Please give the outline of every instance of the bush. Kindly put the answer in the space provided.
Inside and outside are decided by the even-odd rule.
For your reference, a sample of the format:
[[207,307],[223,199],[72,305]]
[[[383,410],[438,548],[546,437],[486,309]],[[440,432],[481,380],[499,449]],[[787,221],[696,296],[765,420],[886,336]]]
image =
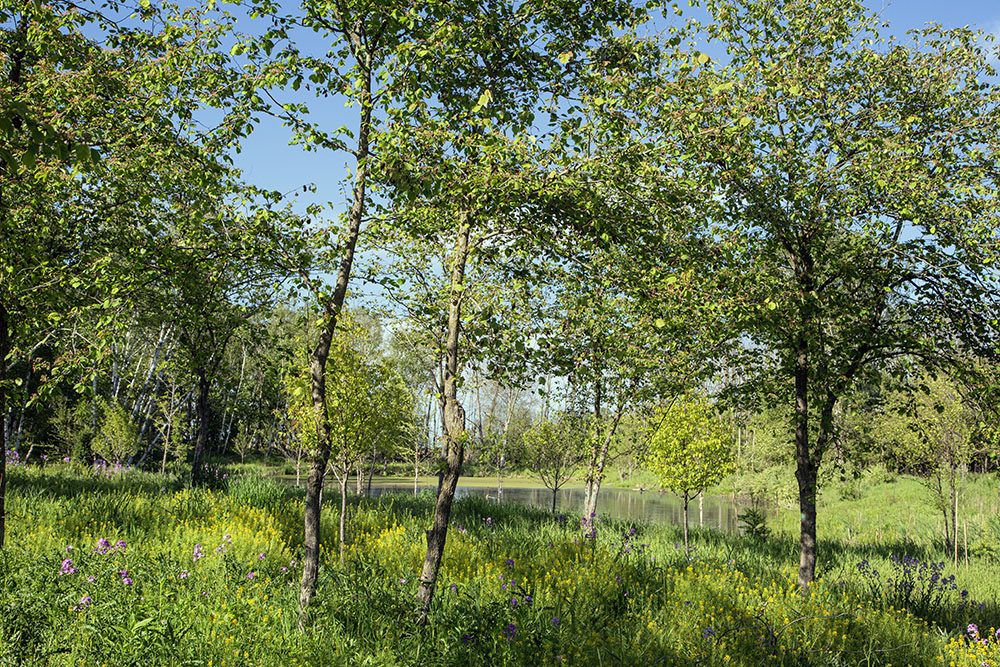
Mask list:
[[770,530],[766,525],[766,514],[762,509],[754,507],[749,507],[741,512],[739,515],[740,526],[744,535],[758,541],[764,541],[770,534]]

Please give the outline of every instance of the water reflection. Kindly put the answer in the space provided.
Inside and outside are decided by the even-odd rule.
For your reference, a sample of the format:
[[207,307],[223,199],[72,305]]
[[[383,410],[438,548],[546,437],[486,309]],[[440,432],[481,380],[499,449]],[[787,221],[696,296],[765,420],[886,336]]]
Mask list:
[[[681,526],[683,519],[683,504],[677,496],[650,491],[643,492],[613,488],[602,488],[598,498],[598,514],[612,518],[632,520],[653,523],[671,523]],[[701,518],[704,525],[730,534],[735,532],[737,521],[737,514],[742,508],[734,506],[730,498],[706,495],[701,516],[696,499],[689,504],[689,526],[698,526]],[[552,507],[552,493],[548,489],[504,486],[503,501],[547,509]],[[582,488],[560,489],[557,495],[557,512],[579,513],[583,506],[584,494]],[[372,496],[388,493],[413,493],[413,483],[376,482],[372,484]],[[497,488],[465,486],[459,485],[456,491],[456,497],[474,494],[496,500]],[[436,485],[419,485],[419,491],[436,492]]]

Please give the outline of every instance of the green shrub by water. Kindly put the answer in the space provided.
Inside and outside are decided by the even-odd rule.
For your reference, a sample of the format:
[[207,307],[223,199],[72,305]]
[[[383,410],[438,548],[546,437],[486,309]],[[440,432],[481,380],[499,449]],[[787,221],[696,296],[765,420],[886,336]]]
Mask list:
[[996,600],[981,597],[990,585],[972,580],[992,570],[942,571],[943,578],[956,575],[955,590],[921,576],[920,565],[935,562],[933,549],[906,556],[914,587],[907,595],[893,577],[897,543],[856,545],[821,542],[821,577],[805,599],[795,589],[796,540],[774,534],[752,540],[732,538],[713,532],[693,530],[694,558],[685,559],[676,527],[581,520],[468,496],[457,502],[434,606],[425,628],[413,624],[416,586],[432,504],[430,494],[351,501],[348,548],[344,564],[337,559],[335,493],[326,497],[320,577],[308,636],[296,630],[302,511],[301,495],[258,475],[229,480],[228,490],[192,490],[154,475],[126,473],[108,478],[62,469],[46,471],[16,469],[10,483],[8,545],[0,557],[0,665],[673,665],[998,664],[1000,646],[991,628],[1000,624]]

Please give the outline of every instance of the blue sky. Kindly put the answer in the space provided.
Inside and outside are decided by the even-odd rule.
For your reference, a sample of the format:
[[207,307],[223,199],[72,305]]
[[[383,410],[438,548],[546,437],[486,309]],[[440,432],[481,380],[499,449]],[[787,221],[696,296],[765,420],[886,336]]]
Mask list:
[[[306,152],[300,146],[288,146],[289,132],[274,120],[263,118],[260,126],[244,143],[242,153],[236,156],[236,164],[244,171],[244,180],[269,189],[287,192],[313,182],[317,187],[316,194],[303,195],[296,199],[294,208],[301,210],[309,202],[333,202],[334,208],[324,217],[333,217],[345,208],[344,180],[351,160],[350,156],[329,151]],[[1000,35],[1000,0],[986,0],[869,0],[868,5],[890,23],[889,33],[901,37],[909,30],[920,27],[928,22],[936,22],[948,27],[968,25]],[[329,99],[321,103],[308,99],[314,110],[321,111],[328,122],[327,127],[335,128],[345,124],[352,126],[357,109],[344,108],[343,101]],[[241,21],[240,29],[251,30]],[[308,98],[296,97],[301,102]]]

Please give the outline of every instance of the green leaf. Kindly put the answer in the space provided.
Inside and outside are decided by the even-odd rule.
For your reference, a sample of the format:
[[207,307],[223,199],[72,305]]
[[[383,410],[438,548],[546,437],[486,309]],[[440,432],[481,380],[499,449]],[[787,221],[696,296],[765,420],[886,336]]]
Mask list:
[[492,93],[489,89],[486,89],[480,96],[477,102],[472,109],[473,112],[477,112],[489,105],[492,101],[493,98]]

